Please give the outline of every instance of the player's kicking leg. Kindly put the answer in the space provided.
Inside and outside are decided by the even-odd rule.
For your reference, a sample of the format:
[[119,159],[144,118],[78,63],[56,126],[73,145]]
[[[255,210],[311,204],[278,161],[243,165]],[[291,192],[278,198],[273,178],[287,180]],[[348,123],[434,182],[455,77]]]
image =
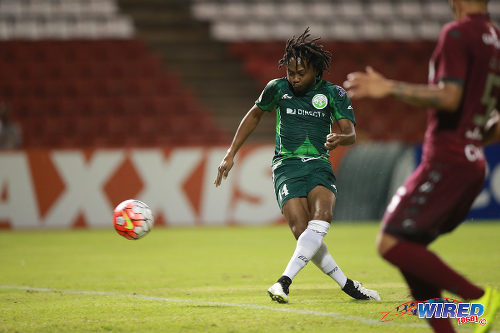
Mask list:
[[[321,221],[312,221],[305,232],[300,236],[297,244],[297,248],[284,273],[275,284],[270,287],[267,292],[273,301],[280,303],[288,303],[289,286],[292,282],[292,278],[302,269],[309,260],[305,255],[310,255],[304,247],[309,243],[316,243],[309,239],[312,236],[318,238],[320,228],[326,234],[329,225],[325,222]],[[381,299],[377,291],[366,288],[359,282],[355,280],[348,279],[330,254],[326,244],[322,240],[316,239],[322,243],[312,257],[312,261],[326,274],[336,281],[346,294],[358,300],[379,300]],[[315,232],[311,235],[312,229]]]
[[326,243],[323,242],[321,246],[313,257],[312,260],[315,265],[327,275],[333,279],[347,295],[359,300],[380,300],[380,297],[377,291],[365,288],[361,283],[355,280],[348,279],[341,269],[337,264],[329,252]]

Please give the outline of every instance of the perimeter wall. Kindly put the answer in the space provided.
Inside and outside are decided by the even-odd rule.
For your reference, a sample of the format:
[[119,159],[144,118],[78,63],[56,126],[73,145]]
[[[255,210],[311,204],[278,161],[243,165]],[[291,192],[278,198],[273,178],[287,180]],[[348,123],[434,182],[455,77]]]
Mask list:
[[[219,164],[226,151],[226,147],[178,147],[146,149],[32,150],[9,151],[0,153],[0,228],[40,228],[110,227],[113,207],[123,200],[133,198],[146,202],[154,212],[156,225],[175,226],[218,225],[252,225],[282,223],[283,219],[276,203],[271,177],[270,163],[274,147],[270,145],[252,145],[243,148],[229,177],[218,189],[213,184]],[[396,144],[360,144],[349,150],[341,149],[337,151],[332,162],[337,172],[339,193],[335,216],[335,220],[378,220],[391,196],[418,161],[419,147]],[[489,160],[489,174],[483,191],[476,202],[470,217],[476,219],[500,219],[500,144],[486,148],[486,153]]]

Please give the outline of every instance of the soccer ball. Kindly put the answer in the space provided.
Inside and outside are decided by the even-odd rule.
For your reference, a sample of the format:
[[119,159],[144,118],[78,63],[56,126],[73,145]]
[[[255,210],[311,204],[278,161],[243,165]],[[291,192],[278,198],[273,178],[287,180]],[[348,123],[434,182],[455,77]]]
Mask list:
[[151,230],[154,223],[154,219],[151,210],[147,204],[138,200],[130,199],[122,202],[114,209],[113,218],[113,225],[118,234],[130,240],[136,240],[145,236]]

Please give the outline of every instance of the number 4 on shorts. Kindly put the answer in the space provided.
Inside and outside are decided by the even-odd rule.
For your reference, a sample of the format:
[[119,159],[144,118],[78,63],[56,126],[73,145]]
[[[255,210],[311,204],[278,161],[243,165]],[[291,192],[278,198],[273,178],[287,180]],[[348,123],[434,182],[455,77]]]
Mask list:
[[282,188],[281,188],[279,192],[279,197],[281,201],[283,196],[287,196],[289,194],[286,184],[284,184]]

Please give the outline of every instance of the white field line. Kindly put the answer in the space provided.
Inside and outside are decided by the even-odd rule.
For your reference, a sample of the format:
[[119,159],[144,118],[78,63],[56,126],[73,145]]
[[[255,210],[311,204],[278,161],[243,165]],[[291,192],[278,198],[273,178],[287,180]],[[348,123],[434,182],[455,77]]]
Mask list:
[[[0,289],[23,290],[27,290],[41,292],[57,292],[73,294],[88,295],[106,296],[127,298],[131,298],[172,303],[179,303],[210,306],[221,307],[232,307],[259,310],[264,310],[314,316],[325,317],[329,317],[344,320],[353,321],[368,325],[394,326],[403,327],[410,327],[429,328],[428,324],[420,323],[407,323],[385,322],[380,322],[379,320],[330,312],[325,312],[300,309],[290,308],[285,305],[279,306],[268,306],[252,304],[217,302],[206,301],[187,299],[171,298],[132,294],[124,294],[115,292],[97,291],[74,290],[45,288],[37,288],[25,286],[14,286],[0,285]],[[469,332],[471,330],[461,328],[460,331]],[[491,331],[494,333],[500,333],[497,331]]]

